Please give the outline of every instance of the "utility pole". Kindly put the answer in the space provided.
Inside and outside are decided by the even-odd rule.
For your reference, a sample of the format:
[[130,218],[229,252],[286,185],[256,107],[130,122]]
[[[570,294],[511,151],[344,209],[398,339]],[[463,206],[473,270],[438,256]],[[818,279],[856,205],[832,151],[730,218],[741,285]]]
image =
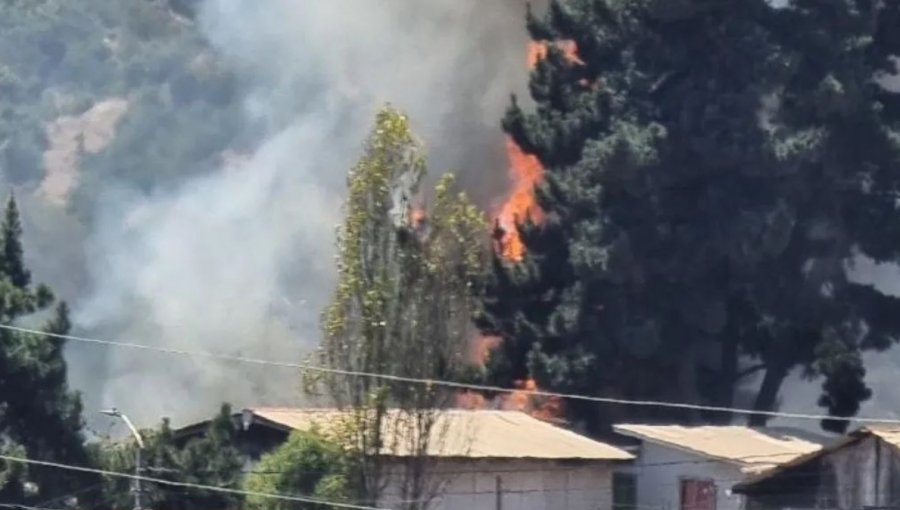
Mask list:
[[144,448],[144,442],[139,432],[128,417],[124,414],[120,412],[115,408],[111,408],[113,409],[101,411],[101,414],[121,419],[128,427],[136,442],[135,465],[135,475],[133,488],[134,498],[134,510],[143,510],[142,501],[142,497],[143,491],[141,482],[142,474],[142,465],[141,452]]

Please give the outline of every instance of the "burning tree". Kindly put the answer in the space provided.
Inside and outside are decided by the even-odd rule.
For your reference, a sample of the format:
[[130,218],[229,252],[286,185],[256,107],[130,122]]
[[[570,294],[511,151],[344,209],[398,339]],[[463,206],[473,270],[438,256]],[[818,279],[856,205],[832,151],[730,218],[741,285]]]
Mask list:
[[[329,367],[349,371],[438,380],[456,379],[464,364],[468,338],[472,336],[471,318],[485,259],[484,237],[487,230],[485,218],[462,194],[455,193],[452,175],[438,181],[430,211],[413,206],[427,167],[404,115],[388,107],[379,112],[363,156],[349,174],[345,221],[338,231],[338,286],[323,316],[324,337],[320,360]],[[329,376],[319,381],[338,405],[349,410],[346,443],[355,451],[355,483],[364,500],[376,503],[389,477],[399,485],[402,498],[410,508],[425,508],[443,483],[429,474],[424,452],[442,440],[443,432],[435,423],[438,411],[453,404],[453,393],[437,387],[356,376]],[[382,455],[401,448],[412,453],[400,473],[386,473]]]
[[[871,393],[864,382],[863,349],[885,349],[900,337],[899,300],[849,278],[847,266],[862,257],[896,264],[900,258],[900,234],[896,219],[897,190],[900,185],[900,93],[878,84],[896,71],[898,3],[792,0],[779,7],[768,1],[660,1],[554,0],[545,19],[529,18],[531,36],[546,49],[538,52],[530,89],[537,108],[528,114],[513,103],[503,125],[517,146],[538,159],[544,171],[534,194],[541,220],[518,217],[515,250],[497,250],[480,320],[484,334],[504,339],[487,362],[495,383],[504,385],[533,376],[541,387],[565,392],[731,406],[736,392],[752,373],[763,377],[751,396],[758,410],[772,410],[787,373],[795,369],[824,380],[820,404],[836,417],[852,416]],[[699,419],[692,412],[627,408],[572,403],[568,410],[598,433],[614,419]],[[837,420],[825,424],[836,429],[847,423]]]

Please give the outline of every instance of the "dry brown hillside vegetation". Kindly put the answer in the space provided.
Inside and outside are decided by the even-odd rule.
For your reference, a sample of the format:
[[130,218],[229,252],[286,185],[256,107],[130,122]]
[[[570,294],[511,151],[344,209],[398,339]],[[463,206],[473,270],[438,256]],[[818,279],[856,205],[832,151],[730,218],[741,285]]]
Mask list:
[[67,205],[72,191],[77,184],[82,154],[96,154],[108,147],[115,137],[118,124],[128,110],[129,104],[125,98],[111,98],[98,103],[81,115],[73,116],[61,116],[46,125],[47,147],[43,154],[44,176],[39,189],[42,195],[52,203],[61,206]]

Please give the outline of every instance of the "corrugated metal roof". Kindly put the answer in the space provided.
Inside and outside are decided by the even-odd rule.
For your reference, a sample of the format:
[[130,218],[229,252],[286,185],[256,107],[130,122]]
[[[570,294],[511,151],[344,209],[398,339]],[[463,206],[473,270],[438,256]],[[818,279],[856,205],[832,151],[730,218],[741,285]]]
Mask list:
[[788,462],[762,471],[735,486],[734,490],[742,492],[756,484],[770,479],[788,470],[845,447],[873,435],[877,437],[896,448],[900,449],[900,426],[894,425],[871,425],[860,427],[823,448],[797,457]]
[[[626,451],[541,421],[522,412],[490,410],[445,410],[438,413],[433,430],[434,439],[429,446],[428,454],[435,457],[474,458],[520,458],[570,460],[629,460],[635,458]],[[317,427],[325,431],[332,430],[353,417],[349,412],[330,409],[264,408],[253,408],[248,411],[255,417],[289,429],[308,430]],[[409,414],[392,409],[384,421],[387,428],[384,437],[394,437],[389,429],[404,430],[404,422],[409,419]],[[385,447],[389,455],[406,456],[410,454],[409,441],[405,440]]]
[[624,424],[613,426],[616,432],[636,438],[685,450],[691,453],[739,465],[744,472],[752,472],[768,469],[776,465],[788,462],[799,456],[819,450],[821,445],[786,434],[739,426],[703,426],[689,427],[673,425],[647,425]]
[[873,426],[866,426],[857,431],[856,434],[865,433],[870,433],[878,437],[887,443],[897,448],[900,448],[900,426],[896,425],[877,425]]

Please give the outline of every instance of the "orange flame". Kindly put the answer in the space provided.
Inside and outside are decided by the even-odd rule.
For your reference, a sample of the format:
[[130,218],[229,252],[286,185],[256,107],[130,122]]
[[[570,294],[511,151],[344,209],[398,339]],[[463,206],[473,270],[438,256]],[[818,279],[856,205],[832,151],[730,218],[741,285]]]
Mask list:
[[456,407],[458,408],[470,410],[482,409],[486,409],[490,407],[490,403],[482,393],[466,390],[456,394]]
[[531,394],[539,389],[534,379],[530,378],[514,382],[516,390],[499,396],[491,402],[480,393],[469,391],[465,391],[458,394],[456,400],[457,407],[465,409],[482,409],[493,408],[511,411],[521,411],[543,421],[558,422],[563,422],[564,410],[563,401],[558,397],[541,397]]
[[[548,53],[548,43],[545,41],[533,41],[529,43],[527,58],[528,68],[533,70],[539,61],[546,58]],[[571,40],[560,40],[552,43],[562,51],[566,59],[571,63],[584,64],[578,55],[577,50],[577,44]]]
[[491,352],[500,345],[502,338],[495,336],[479,336],[469,343],[471,349],[470,356],[471,361],[482,366],[486,363]]
[[410,220],[413,227],[418,227],[424,224],[427,218],[427,214],[424,208],[420,206],[413,206],[410,211]]
[[[542,180],[544,168],[536,156],[524,152],[510,137],[506,139],[506,150],[510,168],[511,188],[506,199],[499,209],[496,219],[502,233],[499,242],[498,251],[505,260],[520,262],[525,255],[525,248],[515,224],[524,221],[529,215],[531,220],[540,223],[543,219],[543,215],[536,203],[534,195],[534,187]],[[547,57],[549,43],[542,41],[534,41],[529,44],[527,55],[527,62],[529,69],[534,69],[539,61]],[[577,45],[572,40],[562,40],[551,43],[562,50],[569,62],[583,63],[577,55]]]
[[[522,260],[526,250],[516,226],[527,218],[537,223],[543,221],[543,213],[537,205],[534,194],[534,187],[542,181],[544,169],[537,156],[525,153],[509,136],[506,140],[506,150],[510,168],[511,188],[495,215],[495,221],[502,231],[498,243],[498,253],[506,260],[517,262]],[[508,410],[518,410],[526,412],[539,419],[550,421],[560,421],[564,413],[563,401],[557,397],[537,397],[531,393],[539,389],[533,377],[515,382],[516,390],[497,397],[492,403],[480,393],[466,390],[456,395],[457,406],[466,409],[481,409],[492,407]],[[481,336],[473,340],[471,356],[473,362],[484,365],[491,351],[498,347],[501,341],[499,337]],[[543,41],[529,43],[526,61],[530,70],[548,55],[548,43]],[[569,40],[552,42],[561,50],[570,62],[583,64],[578,56],[576,42]]]
[[505,201],[500,208],[497,217],[497,222],[503,231],[503,236],[500,240],[500,254],[504,259],[516,262],[522,261],[526,248],[522,242],[516,225],[530,215],[532,221],[539,222],[543,220],[543,215],[536,203],[534,195],[534,188],[541,180],[543,176],[543,168],[539,160],[533,155],[525,153],[510,137],[506,139],[506,148],[510,166],[510,175],[512,183],[512,187]]

